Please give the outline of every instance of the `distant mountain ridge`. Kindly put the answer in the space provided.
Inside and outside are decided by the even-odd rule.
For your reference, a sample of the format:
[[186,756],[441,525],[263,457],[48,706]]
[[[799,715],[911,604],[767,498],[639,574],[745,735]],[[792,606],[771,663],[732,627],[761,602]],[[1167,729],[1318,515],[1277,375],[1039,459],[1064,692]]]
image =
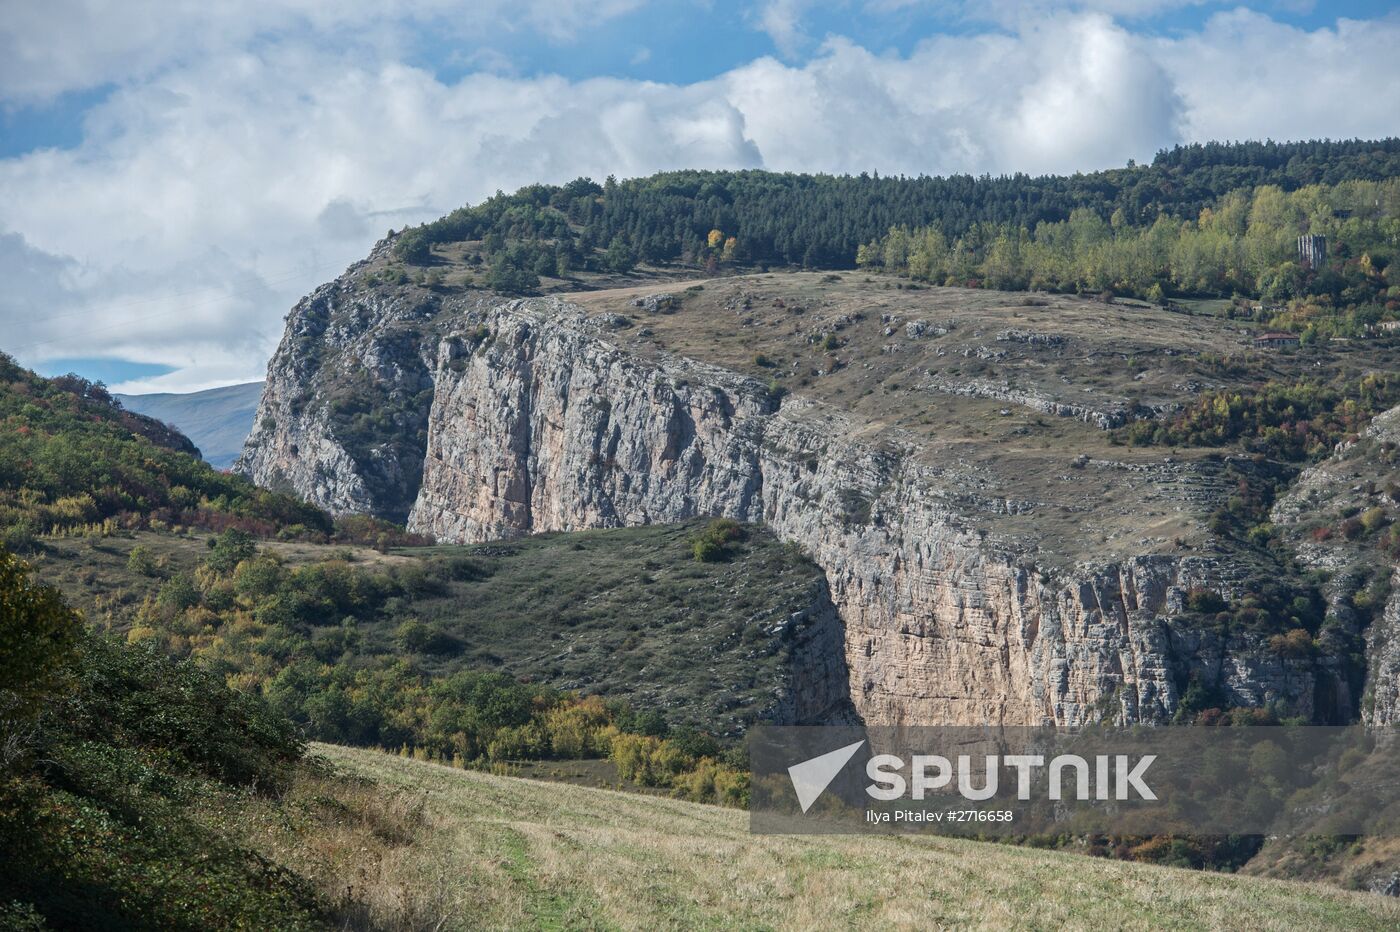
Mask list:
[[117,394],[113,396],[128,410],[154,418],[177,428],[195,443],[206,462],[219,469],[228,469],[240,453],[245,438],[250,433],[263,382],[252,382],[189,393],[157,393],[137,395]]

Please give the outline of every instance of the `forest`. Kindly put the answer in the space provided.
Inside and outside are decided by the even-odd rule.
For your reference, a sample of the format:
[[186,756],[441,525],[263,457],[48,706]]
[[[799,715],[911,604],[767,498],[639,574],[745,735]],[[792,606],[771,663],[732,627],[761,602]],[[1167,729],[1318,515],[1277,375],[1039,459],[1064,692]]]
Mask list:
[[[1135,226],[1117,210],[1106,220],[1089,208],[1076,208],[1066,221],[1038,223],[1035,227],[985,223],[952,237],[938,226],[893,228],[857,250],[857,265],[939,284],[1006,289],[1125,294],[1163,304],[1172,296],[1241,296],[1265,302],[1261,307],[1245,304],[1242,312],[1273,327],[1301,331],[1305,342],[1321,337],[1366,335],[1382,319],[1394,319],[1400,309],[1400,267],[1393,262],[1400,243],[1400,179],[1305,186],[1289,193],[1275,184],[1232,191],[1188,220],[1161,214],[1149,225]],[[1305,233],[1325,236],[1327,259],[1317,267],[1299,253],[1299,235]]]
[[584,177],[561,186],[533,185],[454,211],[437,221],[398,232],[395,243],[396,256],[409,263],[431,263],[433,245],[480,240],[492,262],[487,284],[497,290],[526,291],[536,275],[566,276],[574,268],[622,270],[639,261],[716,268],[728,263],[749,267],[853,268],[859,249],[897,229],[936,229],[949,241],[982,242],[989,229],[1034,231],[1043,224],[1090,223],[1091,216],[1110,229],[1153,229],[1161,222],[1196,221],[1230,194],[1270,186],[1284,193],[1357,181],[1380,182],[1400,176],[1400,138],[1378,141],[1257,142],[1182,146],[1159,153],[1151,164],[1071,176],[933,177],[828,176],[754,171],[680,171],[600,184]]

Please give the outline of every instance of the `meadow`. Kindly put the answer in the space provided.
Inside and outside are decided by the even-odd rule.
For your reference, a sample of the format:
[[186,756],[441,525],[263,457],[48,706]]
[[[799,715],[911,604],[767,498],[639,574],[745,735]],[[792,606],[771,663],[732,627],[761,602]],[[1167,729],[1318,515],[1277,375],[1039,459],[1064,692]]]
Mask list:
[[[382,795],[408,801],[418,814],[412,842],[387,851],[368,866],[360,863],[362,895],[377,921],[397,926],[402,916],[443,928],[644,929],[1004,928],[1149,929],[1394,929],[1400,922],[1400,901],[1318,884],[1192,871],[964,840],[926,837],[782,836],[750,835],[745,812],[667,798],[458,770],[370,751],[315,744],[312,752],[344,774],[375,780]],[[335,872],[337,858],[360,858],[331,844],[317,853],[289,834],[284,843]]]

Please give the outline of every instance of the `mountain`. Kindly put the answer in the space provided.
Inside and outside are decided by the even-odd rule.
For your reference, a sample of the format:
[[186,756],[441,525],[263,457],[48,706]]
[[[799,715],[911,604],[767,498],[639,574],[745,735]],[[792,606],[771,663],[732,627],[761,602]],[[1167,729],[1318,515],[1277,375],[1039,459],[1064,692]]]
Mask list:
[[[1214,145],[1163,152],[1151,165],[1069,178],[925,179],[676,172],[630,181],[529,187],[385,238],[367,258],[296,305],[271,365],[255,425],[235,469],[265,486],[292,491],[337,514],[374,514],[437,540],[469,543],[542,532],[679,522],[716,514],[760,524],[807,551],[821,568],[843,624],[851,703],[867,722],[1082,724],[1103,717],[1158,722],[1255,713],[1328,723],[1394,717],[1393,663],[1379,634],[1400,607],[1381,582],[1391,575],[1397,502],[1383,457],[1364,461],[1360,490],[1337,516],[1284,506],[1295,487],[1400,400],[1400,264],[1394,246],[1400,140],[1379,142]],[[1306,545],[1335,537],[1354,543],[1352,582],[1326,578]],[[1297,257],[1299,228],[1327,238],[1325,268]],[[842,273],[764,269],[769,262],[865,269]],[[1122,286],[1152,301],[1115,298]]]
[[[238,470],[265,486],[293,491],[336,513],[374,513],[441,541],[472,542],[551,531],[675,522],[713,514],[761,524],[813,555],[843,622],[851,702],[865,722],[1080,724],[1105,717],[1152,722],[1252,713],[1328,723],[1387,717],[1393,691],[1374,679],[1387,665],[1364,638],[1393,595],[1340,600],[1297,560],[1296,538],[1330,532],[1307,513],[1270,520],[1269,508],[1306,467],[1400,401],[1397,338],[1388,331],[1281,352],[1256,347],[1258,325],[1234,321],[1232,306],[1211,313],[1096,297],[938,287],[860,273],[775,272],[667,282],[599,280],[550,280],[551,297],[514,299],[475,288],[476,243],[435,243],[428,273],[406,274],[391,237],[339,279],[319,288],[292,309]],[[1390,559],[1374,545],[1398,506],[1382,482],[1361,495],[1378,514],[1360,533],[1368,560],[1383,569]]]
[[227,469],[234,462],[250,430],[262,386],[260,381],[188,393],[156,393],[136,395],[114,394],[115,398],[127,409],[169,424],[188,436],[199,449],[204,459],[216,468]]

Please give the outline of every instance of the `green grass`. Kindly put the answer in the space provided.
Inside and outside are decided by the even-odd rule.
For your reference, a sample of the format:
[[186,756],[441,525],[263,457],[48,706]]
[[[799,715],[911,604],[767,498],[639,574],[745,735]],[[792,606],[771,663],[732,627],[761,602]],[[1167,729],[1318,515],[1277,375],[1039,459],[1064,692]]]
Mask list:
[[1199,315],[1215,317],[1224,317],[1227,309],[1231,307],[1232,303],[1230,299],[1202,298],[1173,298],[1171,303],[1185,309],[1194,315]]
[[1315,884],[1204,873],[957,839],[899,836],[750,836],[744,813],[669,799],[461,771],[372,752],[319,745],[314,750],[346,774],[375,780],[386,793],[423,799],[425,810],[419,841],[403,850],[395,870],[429,890],[440,875],[456,890],[439,919],[443,928],[802,929],[827,928],[1077,928],[1390,929],[1400,922],[1400,902]]

